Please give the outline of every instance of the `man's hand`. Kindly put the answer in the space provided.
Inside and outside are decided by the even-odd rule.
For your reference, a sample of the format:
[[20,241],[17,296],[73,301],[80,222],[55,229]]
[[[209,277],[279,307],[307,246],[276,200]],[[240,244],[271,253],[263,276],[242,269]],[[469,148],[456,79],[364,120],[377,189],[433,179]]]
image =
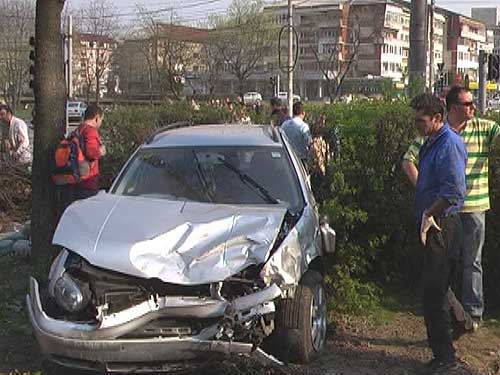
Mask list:
[[420,237],[421,241],[424,246],[426,245],[427,235],[427,233],[431,227],[435,228],[439,231],[441,231],[441,229],[437,224],[434,219],[432,215],[431,215],[426,211],[424,211],[422,217],[420,231]]

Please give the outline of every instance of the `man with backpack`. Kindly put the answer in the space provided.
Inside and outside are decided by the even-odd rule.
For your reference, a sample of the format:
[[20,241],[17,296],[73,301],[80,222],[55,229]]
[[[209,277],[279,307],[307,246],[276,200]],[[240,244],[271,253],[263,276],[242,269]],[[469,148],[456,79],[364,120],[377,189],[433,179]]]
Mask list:
[[81,147],[84,156],[89,165],[89,171],[87,175],[76,184],[74,194],[74,199],[84,199],[96,195],[99,190],[99,158],[105,154],[105,149],[100,140],[99,131],[98,131],[103,119],[103,110],[96,104],[90,104],[87,108],[84,115],[84,120],[79,126],[77,130],[78,135],[82,143]]

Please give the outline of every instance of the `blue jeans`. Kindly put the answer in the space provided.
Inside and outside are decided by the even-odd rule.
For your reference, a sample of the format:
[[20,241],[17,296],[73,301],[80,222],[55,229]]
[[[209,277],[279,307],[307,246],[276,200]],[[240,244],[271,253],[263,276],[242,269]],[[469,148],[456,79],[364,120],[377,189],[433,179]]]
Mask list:
[[461,250],[463,270],[462,287],[462,303],[465,311],[474,317],[481,317],[484,309],[483,290],[482,250],[485,239],[485,211],[481,212],[461,213],[460,215],[462,226],[462,248]]

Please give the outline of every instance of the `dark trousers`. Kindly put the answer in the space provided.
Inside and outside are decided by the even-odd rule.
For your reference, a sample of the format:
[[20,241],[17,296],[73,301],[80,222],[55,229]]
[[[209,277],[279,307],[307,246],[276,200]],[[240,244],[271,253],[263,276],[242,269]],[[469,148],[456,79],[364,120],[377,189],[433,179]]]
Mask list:
[[77,200],[84,199],[91,197],[97,194],[99,190],[92,190],[84,189],[76,185],[67,185],[63,186],[57,186],[58,204],[58,212],[60,216],[68,206],[72,203]]
[[459,218],[457,214],[435,220],[442,231],[431,228],[427,235],[427,243],[422,250],[424,254],[423,275],[423,299],[424,317],[429,345],[435,357],[442,360],[447,360],[456,357],[452,342],[450,311],[450,306],[447,294],[457,268],[458,256],[458,249],[453,249],[453,239],[459,227]]

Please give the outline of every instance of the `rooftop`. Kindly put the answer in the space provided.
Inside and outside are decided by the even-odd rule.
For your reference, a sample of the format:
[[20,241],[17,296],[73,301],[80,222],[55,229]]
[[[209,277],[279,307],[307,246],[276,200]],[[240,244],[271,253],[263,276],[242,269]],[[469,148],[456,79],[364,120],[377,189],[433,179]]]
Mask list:
[[97,42],[108,43],[115,43],[115,40],[108,36],[102,35],[93,34],[85,33],[81,33],[80,36],[81,41]]
[[171,24],[162,23],[158,23],[157,25],[161,37],[166,37],[173,40],[181,41],[185,42],[202,43],[206,43],[209,35],[209,30],[207,29],[196,28],[187,26]]
[[227,124],[223,125],[206,125],[188,126],[164,131],[157,134],[152,141],[144,146],[146,148],[171,147],[208,146],[281,146],[280,138],[277,135],[277,130],[270,125],[238,125]]

